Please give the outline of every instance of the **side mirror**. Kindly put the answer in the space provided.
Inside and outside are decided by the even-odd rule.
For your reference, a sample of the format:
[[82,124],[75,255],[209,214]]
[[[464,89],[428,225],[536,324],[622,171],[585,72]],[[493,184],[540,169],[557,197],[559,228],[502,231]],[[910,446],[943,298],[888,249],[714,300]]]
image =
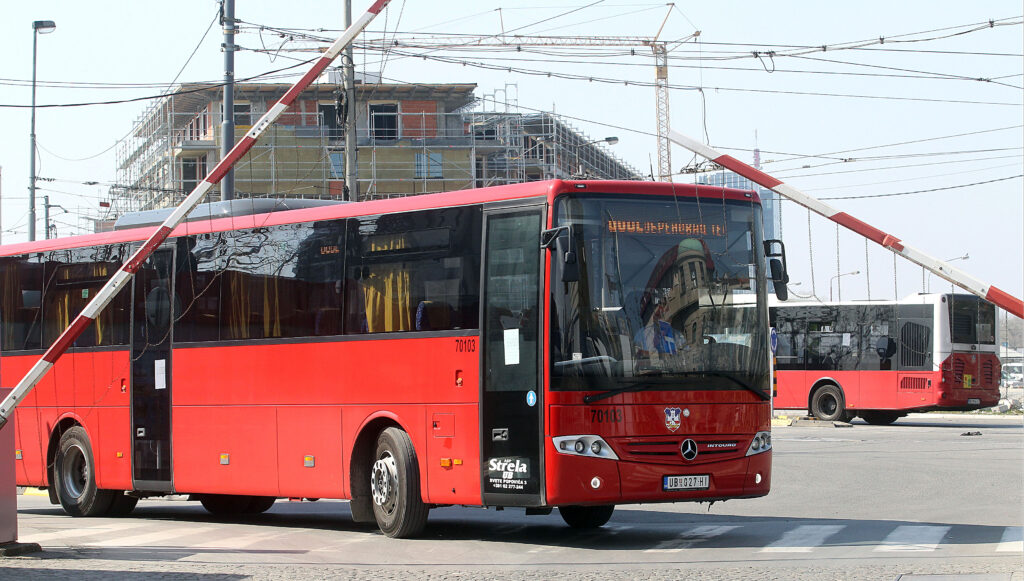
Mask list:
[[563,237],[559,236],[556,241],[557,254],[561,259],[561,282],[579,282],[579,268],[576,255],[572,229],[568,229],[568,236]]
[[780,301],[784,301],[788,300],[788,286],[789,278],[786,260],[786,255],[784,243],[780,240],[776,239],[764,240],[764,245],[765,257],[769,260],[768,264],[770,272],[770,277],[773,282],[776,296]]
[[774,288],[776,296],[780,301],[784,301],[788,300],[788,287],[786,283],[788,282],[788,275],[785,271],[782,261],[775,259],[770,259],[769,264],[771,278],[774,284]]

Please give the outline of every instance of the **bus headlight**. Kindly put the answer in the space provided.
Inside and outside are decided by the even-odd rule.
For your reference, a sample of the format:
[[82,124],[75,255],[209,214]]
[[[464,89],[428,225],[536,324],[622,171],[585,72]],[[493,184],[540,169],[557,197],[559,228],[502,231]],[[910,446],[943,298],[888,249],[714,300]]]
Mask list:
[[758,432],[753,438],[746,454],[748,456],[765,452],[771,449],[772,446],[771,441],[771,436],[770,432],[764,431],[762,432]]
[[594,458],[610,459],[617,460],[617,456],[610,446],[600,436],[594,435],[570,435],[551,438],[557,453]]

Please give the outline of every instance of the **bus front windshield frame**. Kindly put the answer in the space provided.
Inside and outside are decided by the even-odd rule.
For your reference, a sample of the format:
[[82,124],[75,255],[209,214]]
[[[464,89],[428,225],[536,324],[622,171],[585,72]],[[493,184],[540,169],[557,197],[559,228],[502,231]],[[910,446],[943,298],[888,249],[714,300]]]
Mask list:
[[[721,198],[582,194],[556,199],[553,225],[567,237],[552,254],[550,310],[550,388],[557,391],[601,391],[587,397],[587,403],[628,391],[749,391],[766,401],[770,396],[767,314],[760,206],[756,202]],[[564,277],[565,261],[563,251],[573,251],[578,277]]]

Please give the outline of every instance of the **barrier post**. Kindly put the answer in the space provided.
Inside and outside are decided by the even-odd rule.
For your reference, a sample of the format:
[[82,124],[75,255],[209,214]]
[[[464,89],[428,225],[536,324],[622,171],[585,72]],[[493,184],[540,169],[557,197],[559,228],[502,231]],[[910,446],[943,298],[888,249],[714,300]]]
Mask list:
[[[14,421],[0,428],[0,557],[7,556],[14,556],[39,551],[40,547],[35,543],[17,543],[17,490],[15,472],[16,467],[15,458]],[[7,396],[11,388],[0,388],[0,399]]]

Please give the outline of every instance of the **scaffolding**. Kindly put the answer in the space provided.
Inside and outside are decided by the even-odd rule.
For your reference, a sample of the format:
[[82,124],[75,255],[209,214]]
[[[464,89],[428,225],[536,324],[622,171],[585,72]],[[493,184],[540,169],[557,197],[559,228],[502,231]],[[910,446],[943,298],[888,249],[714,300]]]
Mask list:
[[[549,179],[644,179],[638,171],[613,155],[600,140],[591,140],[573,125],[550,113],[526,114],[488,109],[488,100],[475,99],[473,84],[409,85],[379,85],[357,86],[357,178],[359,199],[387,198]],[[220,158],[221,92],[215,85],[186,85],[149,107],[136,121],[134,130],[118,147],[118,182],[110,190],[110,218],[126,213],[175,205],[186,196]],[[344,177],[345,132],[339,121],[344,107],[337,84],[323,84],[309,90],[235,167],[235,197],[274,197],[328,199],[348,199]],[[236,86],[235,118],[237,141],[257,119],[285,88],[274,84],[245,84]],[[211,190],[211,201],[219,200],[219,190]]]

